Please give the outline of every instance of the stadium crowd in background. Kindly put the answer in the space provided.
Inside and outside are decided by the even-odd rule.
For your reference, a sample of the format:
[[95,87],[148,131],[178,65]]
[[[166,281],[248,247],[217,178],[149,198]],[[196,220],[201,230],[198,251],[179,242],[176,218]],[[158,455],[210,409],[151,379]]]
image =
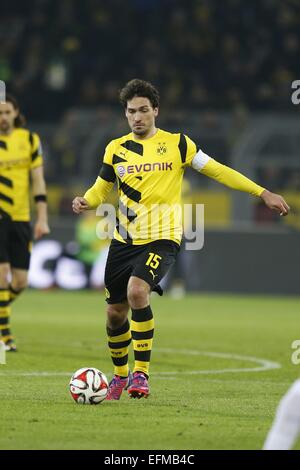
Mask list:
[[[70,0],[41,0],[27,3],[4,3],[1,7],[1,21],[0,36],[2,52],[0,62],[0,75],[8,84],[10,91],[22,97],[22,104],[25,113],[29,111],[32,119],[43,117],[46,107],[48,119],[53,119],[62,114],[68,106],[93,106],[97,104],[117,105],[115,98],[121,83],[135,76],[145,77],[161,88],[165,109],[177,105],[181,107],[225,109],[241,104],[253,110],[295,110],[287,98],[291,92],[287,86],[298,71],[298,61],[300,46],[300,14],[297,0],[291,0],[279,3],[272,0],[257,0],[246,3],[240,0],[227,0],[217,2],[190,0],[188,9],[183,0],[143,0],[99,2],[94,0],[76,3]],[[135,25],[128,36],[128,24]]]
[[[0,39],[1,43],[0,75],[9,90],[18,96],[22,107],[43,139],[46,175],[49,186],[49,208],[51,213],[68,217],[74,186],[79,185],[79,174],[89,184],[94,173],[99,167],[99,151],[112,137],[114,129],[107,125],[111,122],[122,132],[123,116],[120,112],[116,97],[121,84],[133,77],[147,78],[160,88],[163,98],[163,109],[159,125],[177,131],[185,123],[186,131],[200,145],[225,164],[232,164],[231,157],[235,145],[248,127],[255,112],[282,112],[297,113],[300,107],[291,104],[291,82],[298,77],[298,60],[300,45],[300,14],[297,0],[278,2],[271,0],[255,0],[246,4],[241,0],[207,1],[189,0],[187,9],[184,0],[142,0],[99,2],[95,0],[76,2],[69,0],[34,0],[29,3],[18,4],[6,2],[1,7]],[[273,191],[300,190],[299,170],[283,159],[281,167],[263,167],[256,169],[255,179],[263,186],[269,186]],[[294,149],[287,149],[287,141],[278,136],[269,152],[280,149],[281,155],[296,152],[300,142],[295,140]],[[258,207],[254,217],[256,221],[280,221],[276,215],[267,216],[264,206]],[[187,174],[192,191],[210,184]],[[222,112],[227,113],[227,124],[222,123]],[[128,35],[128,24],[133,26]],[[70,177],[65,181],[65,173]]]

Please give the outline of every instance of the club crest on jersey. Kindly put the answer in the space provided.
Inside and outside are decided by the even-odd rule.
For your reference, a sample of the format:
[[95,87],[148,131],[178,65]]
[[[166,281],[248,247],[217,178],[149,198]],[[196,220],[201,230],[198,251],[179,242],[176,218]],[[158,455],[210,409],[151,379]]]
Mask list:
[[123,165],[120,165],[117,167],[117,171],[119,175],[121,178],[125,175],[126,171],[126,169]]
[[157,153],[158,155],[163,156],[167,153],[167,149],[166,144],[165,142],[159,142],[157,148]]

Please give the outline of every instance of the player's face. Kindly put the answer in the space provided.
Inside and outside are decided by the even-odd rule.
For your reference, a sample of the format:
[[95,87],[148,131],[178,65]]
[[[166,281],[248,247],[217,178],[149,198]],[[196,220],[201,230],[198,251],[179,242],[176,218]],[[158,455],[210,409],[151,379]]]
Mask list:
[[126,115],[130,127],[133,133],[140,138],[147,137],[151,132],[155,126],[155,119],[158,114],[158,108],[153,108],[148,98],[140,97],[135,97],[127,102]]
[[9,103],[1,103],[0,106],[0,132],[3,133],[7,133],[11,131],[13,129],[14,125],[14,121],[18,114],[18,111],[13,107],[12,103],[7,102]]

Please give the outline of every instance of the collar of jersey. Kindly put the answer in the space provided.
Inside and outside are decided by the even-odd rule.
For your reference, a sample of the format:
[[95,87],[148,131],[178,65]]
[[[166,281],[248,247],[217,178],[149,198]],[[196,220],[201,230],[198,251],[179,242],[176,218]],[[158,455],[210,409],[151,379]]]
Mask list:
[[132,139],[133,140],[136,142],[143,144],[141,143],[146,142],[148,142],[155,139],[161,132],[161,129],[159,128],[157,128],[157,132],[151,137],[146,139],[138,139],[134,138],[133,133],[131,133]]

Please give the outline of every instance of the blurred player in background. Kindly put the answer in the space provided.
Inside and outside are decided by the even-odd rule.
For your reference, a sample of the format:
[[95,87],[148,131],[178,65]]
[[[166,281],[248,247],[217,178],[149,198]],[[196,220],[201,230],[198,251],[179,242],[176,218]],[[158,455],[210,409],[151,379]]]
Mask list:
[[20,114],[19,106],[15,98],[8,95],[5,103],[0,103],[0,331],[2,339],[6,346],[7,351],[17,351],[10,325],[11,304],[27,285],[32,238],[30,222],[30,185],[36,205],[37,217],[34,229],[34,238],[38,239],[49,233],[47,210],[46,188],[43,171],[42,151],[38,135],[24,128],[26,119]]
[[[261,197],[267,206],[283,215],[288,213],[289,207],[281,196],[274,194],[259,186],[238,172],[219,163],[197,148],[195,143],[182,133],[174,134],[155,127],[159,109],[159,93],[153,85],[142,80],[135,79],[126,84],[120,93],[120,101],[124,107],[129,126],[132,132],[122,137],[111,141],[107,147],[100,173],[93,187],[88,190],[83,197],[76,197],[73,202],[73,211],[79,214],[87,210],[96,208],[105,201],[116,180],[118,181],[119,201],[118,219],[108,257],[105,276],[107,299],[107,325],[108,343],[114,367],[114,376],[110,384],[108,400],[118,400],[124,389],[128,388],[129,395],[134,398],[146,397],[150,394],[148,382],[150,359],[154,330],[154,321],[150,301],[151,290],[162,293],[158,284],[174,263],[181,243],[182,231],[181,217],[173,211],[168,227],[164,222],[164,217],[168,211],[180,204],[182,180],[185,169],[189,166],[229,187]],[[128,358],[128,349],[132,339],[135,361],[132,378],[129,373]],[[153,221],[151,211],[153,205],[164,205],[168,208]],[[152,224],[146,226],[144,232],[137,235],[133,233],[136,226],[150,219]],[[132,312],[131,327],[128,320],[129,307]]]
[[293,446],[300,435],[300,379],[298,379],[290,388],[281,401],[276,412],[276,416],[271,429],[264,444],[264,450],[290,450]]

